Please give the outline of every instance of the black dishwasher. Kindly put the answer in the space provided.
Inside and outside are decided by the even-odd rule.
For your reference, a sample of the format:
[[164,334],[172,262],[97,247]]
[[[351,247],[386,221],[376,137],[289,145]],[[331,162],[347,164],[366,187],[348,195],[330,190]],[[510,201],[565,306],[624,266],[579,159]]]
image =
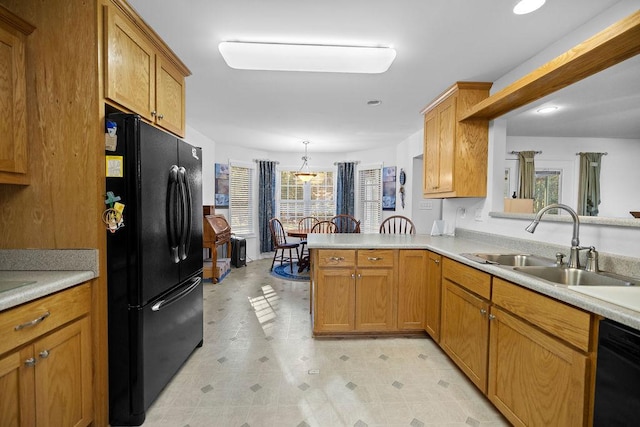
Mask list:
[[594,426],[628,426],[637,425],[640,421],[640,331],[634,329],[610,320],[600,321],[595,391]]

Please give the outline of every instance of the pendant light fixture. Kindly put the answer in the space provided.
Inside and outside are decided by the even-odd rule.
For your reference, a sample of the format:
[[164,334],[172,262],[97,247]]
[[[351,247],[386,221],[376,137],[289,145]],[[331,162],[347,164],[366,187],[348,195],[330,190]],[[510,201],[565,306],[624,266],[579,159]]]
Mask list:
[[305,155],[302,157],[303,163],[299,171],[294,174],[299,179],[304,182],[308,182],[318,174],[310,172],[308,162],[309,158],[307,152],[307,147],[310,141],[302,141],[305,146]]

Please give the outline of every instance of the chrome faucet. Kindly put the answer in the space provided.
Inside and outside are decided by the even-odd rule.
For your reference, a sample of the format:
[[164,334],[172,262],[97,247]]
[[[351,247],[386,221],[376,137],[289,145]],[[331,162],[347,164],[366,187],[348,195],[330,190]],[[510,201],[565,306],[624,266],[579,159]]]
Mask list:
[[[542,216],[549,210],[554,209],[563,209],[569,213],[573,221],[573,233],[571,243],[570,255],[568,265],[569,268],[580,268],[579,253],[580,250],[590,250],[597,254],[594,247],[581,247],[579,241],[579,219],[577,213],[569,206],[562,204],[552,204],[544,207],[537,213],[532,223],[527,226],[525,230],[530,233],[534,233],[534,232],[540,221]],[[595,263],[588,263],[587,267],[590,271],[595,267],[597,270],[597,257]]]

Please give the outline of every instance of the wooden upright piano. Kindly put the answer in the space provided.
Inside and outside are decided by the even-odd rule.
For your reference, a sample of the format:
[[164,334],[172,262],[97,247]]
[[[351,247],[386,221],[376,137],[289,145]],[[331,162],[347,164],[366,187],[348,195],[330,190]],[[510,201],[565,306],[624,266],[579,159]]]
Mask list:
[[227,257],[230,257],[231,251],[231,228],[224,215],[218,214],[214,214],[211,207],[205,206],[203,224],[203,247],[209,250],[210,258],[208,259],[205,258],[203,275],[204,279],[213,278],[213,283],[217,283],[220,279],[218,271],[216,267],[216,262],[218,258],[218,253],[217,246],[226,245],[226,251]]

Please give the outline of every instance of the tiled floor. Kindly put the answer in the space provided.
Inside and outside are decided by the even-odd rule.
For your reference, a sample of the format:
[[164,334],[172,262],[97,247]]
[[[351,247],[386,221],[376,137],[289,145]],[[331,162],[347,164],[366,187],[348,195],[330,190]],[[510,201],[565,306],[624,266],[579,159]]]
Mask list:
[[271,260],[259,260],[234,270],[220,284],[207,283],[204,288],[204,346],[195,352],[149,410],[144,426],[200,427],[319,426],[500,426],[509,425],[429,338],[312,339],[308,307],[309,283],[279,280],[268,273]]

